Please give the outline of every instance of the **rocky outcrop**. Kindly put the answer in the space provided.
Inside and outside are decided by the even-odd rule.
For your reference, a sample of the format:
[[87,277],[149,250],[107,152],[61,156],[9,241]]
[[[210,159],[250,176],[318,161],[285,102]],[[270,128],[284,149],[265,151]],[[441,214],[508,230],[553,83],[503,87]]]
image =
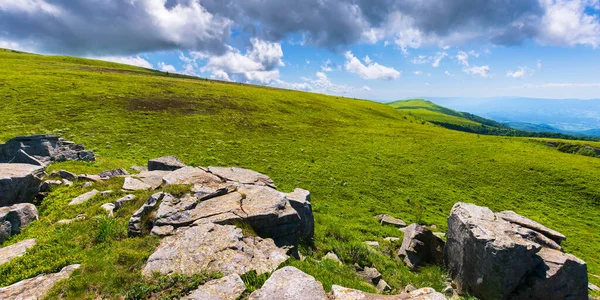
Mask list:
[[182,162],[175,156],[166,156],[158,158],[149,160],[147,165],[148,167],[148,171],[173,171],[187,166]]
[[225,275],[236,274],[243,274],[254,270],[259,274],[273,271],[283,262],[288,259],[285,250],[278,248],[271,239],[263,239],[259,237],[244,236],[241,229],[231,225],[219,225],[212,223],[205,223],[186,229],[174,236],[165,238],[157,249],[149,258],[142,272],[143,276],[150,276],[154,273],[167,274],[175,273],[186,274],[195,274],[208,270],[219,271]]
[[444,260],[459,293],[467,293],[483,299],[587,299],[587,270],[585,262],[572,255],[563,253],[556,248],[565,237],[557,232],[513,212],[503,212],[495,214],[488,208],[465,203],[458,203],[454,205],[448,220],[447,240],[444,252]]
[[39,190],[41,180],[44,175],[44,168],[39,166],[29,164],[5,163],[0,163],[0,207],[12,205],[18,203],[27,203],[32,202]]
[[434,234],[424,226],[416,224],[412,224],[403,229],[404,233],[404,237],[401,247],[398,252],[398,256],[402,259],[409,268],[413,269],[426,264],[436,264],[441,265],[443,262],[443,255],[444,241]]
[[13,259],[24,255],[28,249],[36,245],[36,239],[28,239],[6,247],[0,249],[0,265],[8,262]]
[[238,182],[244,184],[265,185],[270,187],[275,188],[273,180],[267,176],[263,174],[250,170],[241,168],[233,167],[229,168],[221,167],[209,167],[208,169],[211,173],[224,179],[224,180]]
[[206,283],[199,287],[190,294],[182,298],[182,300],[235,300],[246,290],[246,286],[238,274],[233,274],[219,279],[213,280]]
[[327,300],[328,298],[321,283],[317,281],[311,276],[306,274],[294,267],[288,266],[274,272],[268,280],[264,284],[261,289],[257,290],[250,295],[248,299],[251,300],[286,300],[290,299],[299,300]]
[[33,204],[25,203],[21,203],[8,207],[0,207],[0,243],[7,239],[11,236],[20,233],[22,228],[26,226],[31,222],[38,219],[38,213],[37,209]]
[[429,288],[425,288],[403,293],[399,295],[385,295],[371,294],[357,290],[341,287],[342,286],[333,285],[329,300],[446,300],[447,298],[442,294],[437,292],[433,289]]
[[148,190],[152,190],[152,186],[143,182],[141,180],[129,177],[126,177],[123,184],[122,189],[128,191]]
[[42,166],[46,166],[55,161],[77,160],[86,161],[94,161],[95,157],[93,152],[84,150],[83,146],[54,135],[35,135],[33,136],[26,136],[16,137],[7,141],[5,144],[0,145],[0,162],[5,163],[19,163],[32,164]]
[[100,176],[100,178],[105,178],[120,177],[129,175],[129,174],[125,169],[121,168],[118,169],[106,170],[98,173],[98,176]]
[[169,171],[143,171],[138,174],[134,175],[135,177],[140,179],[141,181],[150,186],[152,190],[159,188],[162,185],[163,181],[163,177],[169,174],[171,172]]
[[173,197],[170,195],[162,192],[154,194],[135,212],[133,214],[129,221],[128,228],[128,236],[140,236],[143,232],[143,219],[147,217],[151,212],[164,197]]
[[398,227],[405,227],[407,224],[403,221],[400,219],[391,216],[386,214],[381,214],[376,216],[381,225],[390,225]]
[[60,272],[51,274],[42,274],[30,279],[23,280],[7,287],[0,288],[0,299],[43,299],[53,286],[57,282],[68,278],[74,271],[80,267],[80,265],[71,265],[63,268]]

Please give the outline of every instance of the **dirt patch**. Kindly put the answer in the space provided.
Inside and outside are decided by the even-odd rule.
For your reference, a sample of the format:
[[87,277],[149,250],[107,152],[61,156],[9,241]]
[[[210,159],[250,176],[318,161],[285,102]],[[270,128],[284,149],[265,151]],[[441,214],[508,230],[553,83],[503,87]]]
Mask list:
[[132,111],[142,111],[163,112],[167,112],[185,114],[215,114],[223,110],[231,110],[245,112],[249,112],[255,110],[255,109],[246,104],[241,103],[229,97],[212,97],[208,96],[200,97],[187,97],[167,96],[169,97],[153,98],[137,98],[129,99],[128,109]]

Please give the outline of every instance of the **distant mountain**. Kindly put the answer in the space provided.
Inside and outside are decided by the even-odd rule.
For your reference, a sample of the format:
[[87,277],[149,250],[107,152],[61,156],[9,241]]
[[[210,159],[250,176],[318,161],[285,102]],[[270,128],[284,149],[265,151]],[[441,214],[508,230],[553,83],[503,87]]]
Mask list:
[[539,125],[541,124],[556,128],[563,132],[567,132],[590,135],[585,131],[589,131],[595,135],[600,127],[600,99],[585,100],[573,99],[547,99],[510,97],[488,98],[439,98],[434,97],[428,98],[437,104],[459,111],[464,111],[497,121],[503,123],[526,123]]
[[[549,125],[543,124],[536,124],[521,122],[506,122],[504,124],[512,128],[529,132],[547,132],[566,133],[568,133],[558,128]],[[567,132],[570,133],[572,132]]]

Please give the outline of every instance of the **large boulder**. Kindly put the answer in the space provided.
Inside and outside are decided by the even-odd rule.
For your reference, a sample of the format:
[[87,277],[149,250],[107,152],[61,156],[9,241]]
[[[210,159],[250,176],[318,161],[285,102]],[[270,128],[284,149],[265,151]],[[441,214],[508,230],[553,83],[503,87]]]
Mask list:
[[246,289],[246,287],[239,274],[232,274],[219,279],[210,281],[202,285],[188,295],[182,298],[182,300],[237,300]]
[[404,237],[401,247],[398,252],[398,256],[402,259],[409,268],[413,269],[426,264],[443,264],[443,255],[444,241],[434,234],[424,226],[416,224],[412,224],[403,229],[404,233]]
[[9,163],[22,163],[40,165],[47,165],[54,161],[78,160],[85,161],[94,161],[95,157],[93,152],[84,150],[83,146],[54,135],[35,135],[33,136],[20,136],[9,140],[4,144],[0,145],[0,162]]
[[269,177],[265,175],[255,171],[242,168],[234,167],[209,167],[208,171],[226,180],[231,181],[238,182],[244,184],[266,185],[274,188],[275,186],[273,180]]
[[36,245],[36,239],[28,239],[6,247],[0,249],[0,265],[8,262],[13,259],[24,255],[28,249]]
[[405,292],[398,295],[385,295],[371,294],[361,291],[347,288],[335,285],[333,284],[329,300],[446,300],[447,298],[442,294],[437,292],[431,288],[423,288],[409,292]]
[[18,203],[27,203],[32,202],[36,195],[39,191],[41,180],[45,173],[43,167],[29,164],[7,163],[0,163],[0,207],[12,205]]
[[74,271],[80,267],[80,265],[72,265],[64,267],[59,273],[46,274],[42,274],[30,279],[23,280],[14,284],[0,289],[0,299],[43,299],[56,283],[57,282],[68,278]]
[[181,168],[187,166],[182,162],[175,156],[165,156],[159,158],[148,160],[148,171],[173,171]]
[[22,203],[7,207],[0,207],[0,243],[7,239],[11,236],[20,233],[22,228],[26,226],[31,222],[38,219],[38,213],[37,209],[33,204],[27,203]]
[[142,272],[144,276],[148,277],[155,273],[159,273],[164,275],[176,273],[193,275],[206,270],[218,271],[225,275],[236,274],[242,274],[252,271],[261,274],[274,271],[282,262],[288,259],[285,250],[278,248],[271,239],[263,239],[259,237],[244,236],[241,229],[231,225],[219,225],[212,223],[198,225],[182,231],[171,237],[164,238],[158,248],[149,258]]
[[444,260],[459,293],[467,293],[483,299],[587,299],[587,269],[585,263],[574,256],[563,253],[555,248],[563,239],[563,235],[513,212],[504,212],[495,214],[488,208],[465,203],[456,203],[453,208],[448,219],[447,241],[444,252]]
[[317,281],[311,276],[306,274],[294,267],[288,266],[274,272],[264,284],[261,289],[257,290],[251,294],[248,299],[252,300],[327,300],[328,298],[321,283]]
[[197,184],[206,185],[222,183],[223,180],[201,168],[186,166],[188,167],[183,167],[172,172],[163,177],[163,183],[167,185],[187,185],[185,184],[193,185]]
[[301,220],[300,223],[300,238],[305,241],[312,241],[314,234],[314,219],[311,202],[310,192],[304,189],[296,188],[293,192],[287,195],[286,197],[291,205],[298,213]]

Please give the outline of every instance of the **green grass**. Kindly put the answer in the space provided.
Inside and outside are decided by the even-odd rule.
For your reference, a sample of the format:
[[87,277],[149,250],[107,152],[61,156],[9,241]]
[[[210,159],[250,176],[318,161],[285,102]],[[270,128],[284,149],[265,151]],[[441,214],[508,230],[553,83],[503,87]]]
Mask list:
[[[436,225],[445,231],[447,215],[453,204],[462,201],[485,205],[496,211],[511,209],[568,235],[563,248],[587,261],[589,273],[600,275],[600,237],[597,233],[600,223],[600,159],[563,153],[531,139],[479,135],[449,130],[427,123],[404,111],[380,103],[269,88],[181,77],[133,67],[69,57],[51,57],[0,51],[0,142],[18,135],[42,133],[60,134],[97,151],[97,161],[93,163],[71,162],[55,164],[50,168],[92,173],[111,168],[144,165],[147,159],[175,154],[184,162],[194,165],[240,166],[268,174],[282,191],[300,187],[311,191],[316,224],[315,248],[302,248],[307,260],[289,262],[322,281],[327,288],[334,284],[371,291],[372,287],[354,276],[350,268],[354,263],[375,265],[392,288],[399,289],[410,283],[418,287],[429,286],[440,289],[445,279],[444,270],[432,266],[413,272],[392,256],[397,246],[383,241],[386,236],[403,236],[396,228],[379,225],[374,215],[385,213],[413,222]],[[41,203],[39,219],[2,246],[33,237],[38,238],[38,244],[29,254],[0,267],[0,287],[45,272],[50,272],[72,263],[81,263],[83,268],[54,290],[54,295],[70,299],[95,298],[96,293],[110,299],[124,296],[135,287],[153,285],[141,279],[141,268],[160,240],[152,237],[127,238],[124,234],[128,218],[151,193],[138,193],[138,199],[117,212],[114,222],[93,218],[103,213],[98,206],[122,195],[118,192],[107,199],[96,198],[80,206],[70,207],[66,205],[70,199],[85,191],[78,182],[74,187],[60,187]],[[317,261],[329,251],[334,251],[344,261],[344,267]],[[85,221],[61,226],[52,225],[59,219],[73,217],[81,213],[89,215]],[[115,179],[94,188],[118,190],[122,179]],[[383,247],[375,253],[361,243],[367,240],[378,240]],[[590,276],[590,282],[600,286],[600,280]],[[263,281],[254,278],[255,287]]]

